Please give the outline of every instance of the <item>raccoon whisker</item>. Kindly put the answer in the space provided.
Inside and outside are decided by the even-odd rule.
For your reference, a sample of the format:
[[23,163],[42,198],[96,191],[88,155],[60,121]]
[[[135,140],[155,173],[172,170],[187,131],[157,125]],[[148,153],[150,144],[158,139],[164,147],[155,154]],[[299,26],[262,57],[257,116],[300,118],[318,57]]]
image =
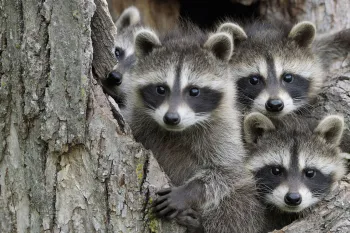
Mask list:
[[[266,194],[266,191],[272,191],[274,190],[267,185],[267,184],[262,183],[258,185],[261,186],[262,186],[264,190],[262,191],[259,192],[265,192]],[[259,180],[258,181],[259,183]]]
[[[253,101],[254,99],[244,93],[243,93],[242,89],[238,88],[238,89],[240,92],[238,96],[238,99],[240,95],[243,96],[248,99]],[[243,99],[241,98],[240,98],[241,100]]]
[[[313,191],[312,194],[313,196],[318,197],[323,196],[328,189],[328,187],[323,187],[325,188],[321,188]],[[309,191],[310,193],[312,192],[310,191]]]
[[[297,109],[295,114],[298,113],[302,115],[305,115],[311,113],[311,109],[312,107],[311,105],[307,105],[305,106],[301,107],[303,108]],[[309,106],[311,108],[306,108]]]
[[309,97],[307,96],[300,96],[292,98],[293,100],[296,99],[307,99]]
[[145,107],[146,107],[147,110],[145,111],[149,111],[149,108],[151,110],[155,110],[155,108],[151,105],[146,103]]

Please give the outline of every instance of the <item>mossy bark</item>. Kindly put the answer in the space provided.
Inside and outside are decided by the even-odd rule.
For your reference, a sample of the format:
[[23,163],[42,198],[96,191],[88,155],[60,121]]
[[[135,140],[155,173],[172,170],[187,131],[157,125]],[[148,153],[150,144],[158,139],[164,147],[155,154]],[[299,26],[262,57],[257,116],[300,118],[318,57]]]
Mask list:
[[114,64],[111,52],[116,30],[107,11],[107,6],[104,0],[69,0],[64,1],[18,0],[1,0],[0,5],[0,53],[1,59],[0,74],[0,232],[184,232],[182,228],[172,223],[163,222],[150,217],[148,213],[149,202],[154,196],[154,190],[166,184],[167,180],[149,151],[144,150],[142,146],[134,141],[132,135],[122,121],[118,122],[113,115],[108,101],[98,82]]

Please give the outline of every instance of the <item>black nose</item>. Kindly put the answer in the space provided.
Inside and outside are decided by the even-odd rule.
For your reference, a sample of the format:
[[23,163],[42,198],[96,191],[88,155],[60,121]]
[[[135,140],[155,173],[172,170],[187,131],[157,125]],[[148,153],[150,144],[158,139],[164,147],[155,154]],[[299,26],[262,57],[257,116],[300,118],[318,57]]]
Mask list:
[[122,82],[123,75],[119,72],[117,71],[113,71],[108,74],[107,81],[109,85],[115,85],[119,86]]
[[163,119],[163,121],[166,123],[164,124],[171,125],[176,125],[180,123],[180,118],[179,114],[170,112],[166,113]]
[[293,206],[297,206],[301,203],[302,199],[301,195],[298,193],[287,193],[285,196],[284,200],[287,205]]
[[282,110],[283,110],[284,106],[284,104],[282,100],[278,99],[270,99],[266,102],[265,106],[268,111],[273,112],[278,112]]

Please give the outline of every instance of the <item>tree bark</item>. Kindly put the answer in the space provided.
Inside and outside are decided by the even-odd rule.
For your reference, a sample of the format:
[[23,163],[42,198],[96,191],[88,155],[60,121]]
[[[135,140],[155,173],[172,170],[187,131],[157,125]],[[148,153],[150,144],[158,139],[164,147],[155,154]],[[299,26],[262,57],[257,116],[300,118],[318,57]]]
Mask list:
[[[125,125],[115,120],[106,97],[98,83],[105,75],[113,64],[111,53],[115,28],[106,10],[107,6],[105,0],[73,0],[67,1],[11,0],[2,0],[0,4],[1,73],[0,103],[0,232],[184,232],[183,228],[171,223],[159,221],[149,214],[148,208],[154,194],[154,190],[166,184],[167,180],[149,151],[144,150],[142,146],[134,141],[130,132]],[[95,32],[91,35],[91,22]],[[92,42],[94,42],[94,55]]]

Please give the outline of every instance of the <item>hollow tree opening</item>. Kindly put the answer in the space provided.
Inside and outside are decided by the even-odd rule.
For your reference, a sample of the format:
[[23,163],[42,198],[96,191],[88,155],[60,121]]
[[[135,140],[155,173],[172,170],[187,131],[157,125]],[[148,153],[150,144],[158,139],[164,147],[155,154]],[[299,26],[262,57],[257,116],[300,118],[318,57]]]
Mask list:
[[243,21],[255,19],[259,17],[259,9],[260,1],[255,2],[250,5],[245,5],[238,3],[234,3],[230,0],[221,0],[217,1],[207,0],[180,0],[180,17],[184,19],[188,19],[202,28],[212,28],[218,21],[223,20],[227,18],[232,19],[236,21]]

